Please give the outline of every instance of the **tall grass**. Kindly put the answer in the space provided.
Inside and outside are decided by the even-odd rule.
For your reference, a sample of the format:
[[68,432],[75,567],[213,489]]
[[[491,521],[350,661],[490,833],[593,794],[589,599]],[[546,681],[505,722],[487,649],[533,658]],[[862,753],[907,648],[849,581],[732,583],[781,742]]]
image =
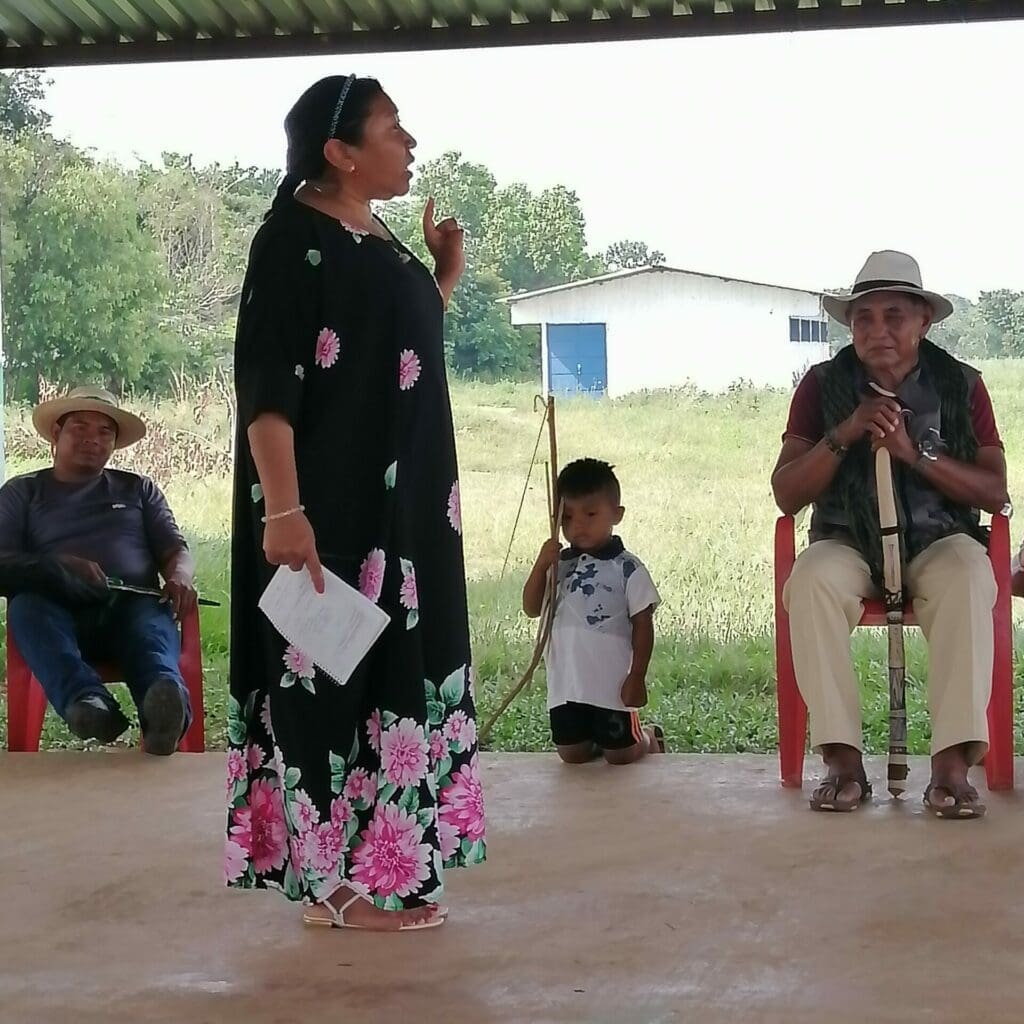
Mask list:
[[[789,402],[788,393],[738,389],[717,397],[686,390],[639,395],[615,401],[573,400],[558,404],[560,460],[589,455],[613,461],[622,482],[626,515],[620,531],[627,545],[648,563],[662,594],[648,715],[664,724],[672,750],[769,751],[775,748],[772,559],[774,508],[769,482]],[[535,469],[505,577],[501,570],[539,425],[530,386],[454,383],[453,390],[461,468],[466,554],[481,717],[520,675],[531,653],[534,626],[518,611],[521,584],[546,531],[544,474]],[[160,443],[127,455],[120,464],[157,475],[197,553],[202,590],[226,604],[203,612],[209,742],[223,745],[225,732],[230,485],[221,456],[200,458],[198,451],[228,452],[228,409],[221,402],[182,400],[139,410],[159,426]],[[983,366],[1006,445],[1012,495],[1023,492],[1024,363],[1002,362]],[[886,739],[885,644],[878,632],[861,630],[853,641],[854,661],[863,686],[867,743],[872,750],[884,750]],[[489,745],[497,749],[529,750],[549,747],[542,672],[496,726]],[[909,740],[913,752],[928,752],[929,727],[925,709],[926,649],[914,630],[908,637]],[[23,411],[11,410],[7,429],[18,441],[10,472],[46,463],[46,449],[31,440]],[[74,744],[61,723],[49,714],[43,739],[51,745]]]

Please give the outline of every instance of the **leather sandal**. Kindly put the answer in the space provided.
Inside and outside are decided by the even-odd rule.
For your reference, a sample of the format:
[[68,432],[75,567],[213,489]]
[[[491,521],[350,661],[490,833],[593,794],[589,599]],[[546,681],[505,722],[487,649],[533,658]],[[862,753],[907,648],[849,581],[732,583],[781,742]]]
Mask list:
[[328,900],[317,903],[315,907],[322,907],[328,911],[329,916],[313,914],[306,910],[303,915],[303,921],[307,926],[318,927],[345,928],[349,929],[385,932],[392,931],[406,931],[423,930],[438,927],[446,921],[448,912],[446,907],[437,906],[433,915],[425,920],[414,923],[402,923],[398,929],[377,929],[370,926],[345,921],[345,912],[360,900],[373,904],[372,898],[360,893],[353,893],[350,897],[340,908],[336,907]]
[[[926,807],[939,818],[952,820],[968,820],[980,818],[986,814],[987,808],[980,800],[968,801],[965,798],[968,792],[973,792],[976,797],[977,793],[971,786],[964,789],[956,790],[946,785],[929,783],[924,793],[923,802]],[[939,790],[948,794],[953,799],[953,803],[946,805],[933,803],[931,797],[933,790]]]
[[[815,811],[847,813],[854,811],[862,804],[870,800],[872,795],[871,785],[863,769],[858,773],[829,774],[818,786],[811,795],[809,802],[810,808]],[[851,783],[856,784],[860,790],[858,797],[852,799],[839,799],[839,795],[844,788]]]

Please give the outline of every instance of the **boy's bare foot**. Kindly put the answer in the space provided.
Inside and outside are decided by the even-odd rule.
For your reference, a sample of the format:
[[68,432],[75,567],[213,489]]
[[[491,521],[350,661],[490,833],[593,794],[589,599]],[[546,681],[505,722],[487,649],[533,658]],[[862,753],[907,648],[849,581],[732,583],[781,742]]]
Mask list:
[[645,732],[648,738],[648,754],[664,754],[666,751],[663,729],[659,726],[653,725],[645,728]]

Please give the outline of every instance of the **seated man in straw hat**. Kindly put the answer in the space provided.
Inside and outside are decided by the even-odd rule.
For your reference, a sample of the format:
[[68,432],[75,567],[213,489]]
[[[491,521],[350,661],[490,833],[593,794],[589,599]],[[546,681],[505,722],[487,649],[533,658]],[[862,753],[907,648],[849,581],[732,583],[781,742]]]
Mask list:
[[[8,627],[15,643],[52,704],[77,737],[111,743],[130,724],[87,660],[112,657],[121,667],[139,712],[144,749],[151,754],[171,755],[190,720],[189,698],[178,668],[180,642],[175,620],[190,611],[195,601],[192,558],[165,499],[151,479],[105,467],[113,452],[135,443],[146,434],[142,420],[117,406],[115,398],[101,388],[79,387],[65,397],[41,403],[33,412],[33,426],[53,447],[53,467],[16,477],[0,487],[0,562],[4,569],[4,591],[8,596]],[[163,598],[108,590],[108,578],[144,588],[156,588],[163,577]]]
[[[968,769],[985,755],[993,653],[992,609],[997,591],[977,510],[999,512],[1007,503],[1006,466],[991,403],[980,374],[926,340],[929,327],[953,312],[948,299],[923,289],[917,261],[902,253],[886,251],[870,255],[850,293],[824,297],[825,311],[851,329],[853,343],[828,362],[812,368],[797,387],[772,484],[778,507],[790,515],[813,504],[809,547],[800,555],[785,589],[797,682],[809,710],[812,747],[823,756],[828,775],[810,799],[814,810],[851,811],[871,796],[863,765],[859,688],[849,658],[849,636],[862,614],[862,598],[877,595],[881,576],[882,551],[872,453],[881,445],[890,451],[903,529],[905,568],[903,579],[929,646],[929,687],[932,733],[932,765],[924,802],[938,817],[979,818],[985,811],[968,779]],[[895,397],[881,395],[872,383]]]

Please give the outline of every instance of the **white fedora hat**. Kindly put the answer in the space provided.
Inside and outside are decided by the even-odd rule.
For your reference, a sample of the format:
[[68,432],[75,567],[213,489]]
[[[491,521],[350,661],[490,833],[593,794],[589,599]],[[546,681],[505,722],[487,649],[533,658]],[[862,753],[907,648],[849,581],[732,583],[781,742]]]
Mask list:
[[858,274],[853,288],[846,294],[830,294],[823,297],[823,306],[827,313],[841,323],[849,325],[849,307],[854,300],[874,292],[899,292],[918,296],[929,304],[933,312],[932,322],[936,323],[952,315],[953,306],[946,297],[923,289],[919,265],[914,258],[904,253],[884,249],[871,254]]
[[121,449],[130,446],[143,438],[146,432],[145,424],[139,417],[119,407],[114,396],[103,388],[92,386],[82,386],[74,389],[63,397],[42,402],[33,410],[32,421],[37,432],[48,441],[52,440],[53,427],[63,417],[71,413],[88,411],[100,413],[108,417],[116,423],[118,430],[114,448]]

